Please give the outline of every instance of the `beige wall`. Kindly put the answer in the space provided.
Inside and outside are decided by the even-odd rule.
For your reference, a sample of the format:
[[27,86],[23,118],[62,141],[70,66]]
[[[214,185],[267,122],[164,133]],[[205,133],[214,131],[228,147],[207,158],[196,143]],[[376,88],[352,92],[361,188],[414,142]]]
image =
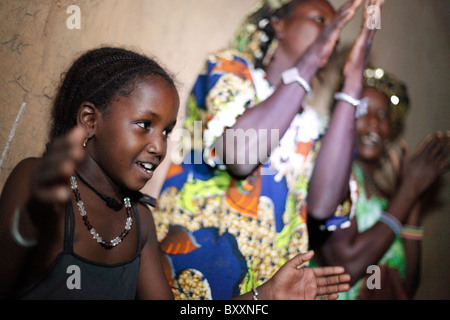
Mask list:
[[[226,47],[238,23],[256,0],[77,0],[73,1],[1,0],[0,5],[0,157],[0,190],[14,165],[24,157],[41,155],[46,142],[50,106],[60,75],[81,51],[104,44],[125,45],[157,57],[160,62],[176,75],[181,84],[179,90],[183,103],[208,51]],[[406,140],[414,147],[429,131],[450,129],[449,86],[449,2],[445,0],[387,0],[383,14],[382,25],[373,48],[373,62],[389,70],[408,83],[412,101],[412,110],[407,120]],[[425,217],[426,237],[423,242],[424,254],[422,282],[417,297],[423,299],[450,299],[450,286],[448,274],[450,263],[449,237],[450,219],[450,180],[447,174],[444,195],[445,207]],[[67,15],[66,10],[70,4],[77,4],[81,10],[81,30],[69,30],[66,26]],[[147,192],[157,197],[168,162],[145,188]],[[357,19],[346,28],[341,43],[352,42],[361,22]],[[333,0],[335,7],[345,1]]]

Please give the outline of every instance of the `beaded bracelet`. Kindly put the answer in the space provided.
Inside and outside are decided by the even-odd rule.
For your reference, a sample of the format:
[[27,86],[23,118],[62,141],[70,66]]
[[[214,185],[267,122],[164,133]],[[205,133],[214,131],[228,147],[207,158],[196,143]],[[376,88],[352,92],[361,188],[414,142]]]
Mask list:
[[394,233],[398,237],[401,233],[403,227],[399,220],[391,214],[387,212],[383,212],[379,220],[381,222],[388,226]]
[[422,240],[423,236],[423,227],[407,225],[404,225],[401,232],[401,236],[403,239],[416,240]]

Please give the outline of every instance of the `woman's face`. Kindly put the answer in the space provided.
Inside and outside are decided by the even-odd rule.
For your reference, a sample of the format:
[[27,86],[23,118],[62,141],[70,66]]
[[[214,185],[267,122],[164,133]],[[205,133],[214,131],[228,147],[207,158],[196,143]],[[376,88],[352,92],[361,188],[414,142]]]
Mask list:
[[386,95],[372,88],[365,88],[363,92],[363,97],[369,97],[369,103],[367,114],[359,118],[356,122],[356,144],[357,156],[361,159],[370,161],[373,160],[377,160],[382,154],[385,145],[385,141],[391,137],[391,130],[389,100]]
[[334,8],[325,0],[306,0],[297,5],[294,10],[289,16],[278,21],[274,25],[279,43],[279,49],[283,50],[285,54],[292,63],[294,63],[304,54],[307,49],[317,38],[322,31],[326,24],[330,22],[334,15]]
[[95,144],[91,155],[109,177],[120,187],[132,190],[140,190],[153,175],[153,172],[166,156],[167,136],[175,126],[179,104],[179,96],[174,86],[158,76],[150,76],[138,83],[130,96],[120,96],[112,102],[110,113],[100,116],[97,122],[93,141]]

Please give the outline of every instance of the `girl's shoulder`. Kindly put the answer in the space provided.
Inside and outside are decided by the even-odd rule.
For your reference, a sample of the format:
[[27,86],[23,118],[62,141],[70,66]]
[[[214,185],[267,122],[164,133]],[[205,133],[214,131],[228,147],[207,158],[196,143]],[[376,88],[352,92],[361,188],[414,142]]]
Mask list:
[[2,198],[5,193],[13,193],[20,192],[22,195],[27,190],[28,190],[31,179],[32,174],[39,162],[40,158],[32,157],[21,160],[11,172],[6,181],[2,191]]
[[30,174],[34,169],[38,163],[42,158],[38,157],[29,157],[23,159],[16,165],[11,173],[11,176],[13,173],[20,174]]

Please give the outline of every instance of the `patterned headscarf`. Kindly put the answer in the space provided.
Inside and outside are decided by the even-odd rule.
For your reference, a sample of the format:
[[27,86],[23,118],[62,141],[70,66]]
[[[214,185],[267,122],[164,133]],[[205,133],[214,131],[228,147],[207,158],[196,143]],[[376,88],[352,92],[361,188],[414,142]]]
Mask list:
[[254,6],[241,24],[236,33],[232,45],[232,47],[243,54],[257,67],[264,67],[268,65],[273,54],[277,46],[277,42],[275,38],[275,32],[270,24],[270,20],[273,16],[282,17],[291,11],[289,4],[297,4],[305,0],[262,0]]
[[387,73],[382,68],[377,68],[367,67],[364,72],[364,83],[365,87],[373,88],[385,94],[390,103],[390,120],[393,131],[393,138],[395,139],[402,131],[406,114],[409,109],[409,99],[406,86],[405,84],[393,76]]

